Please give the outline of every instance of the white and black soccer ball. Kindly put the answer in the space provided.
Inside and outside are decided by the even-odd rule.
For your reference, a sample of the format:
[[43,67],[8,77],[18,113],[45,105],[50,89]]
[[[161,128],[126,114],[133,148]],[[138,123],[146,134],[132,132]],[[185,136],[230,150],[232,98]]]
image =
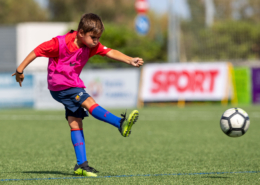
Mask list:
[[223,114],[220,120],[220,125],[223,132],[227,135],[231,137],[239,137],[245,134],[249,128],[250,122],[248,114],[242,109],[240,108],[232,108],[227,110],[223,113]]

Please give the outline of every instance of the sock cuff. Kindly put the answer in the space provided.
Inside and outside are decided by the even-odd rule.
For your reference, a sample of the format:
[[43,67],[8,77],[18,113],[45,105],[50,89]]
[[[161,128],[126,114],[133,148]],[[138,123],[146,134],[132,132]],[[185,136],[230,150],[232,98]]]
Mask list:
[[92,111],[97,107],[99,106],[99,104],[95,104],[91,106],[89,110],[88,110],[91,115],[92,115]]
[[71,131],[74,131],[83,130],[83,128],[80,128],[76,129],[71,129]]

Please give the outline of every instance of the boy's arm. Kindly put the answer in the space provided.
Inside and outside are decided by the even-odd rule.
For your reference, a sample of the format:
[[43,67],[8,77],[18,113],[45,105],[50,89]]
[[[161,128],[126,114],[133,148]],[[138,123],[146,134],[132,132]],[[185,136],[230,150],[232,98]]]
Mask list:
[[126,55],[122,53],[117,50],[113,50],[113,49],[109,51],[106,55],[108,57],[112,59],[126,63],[130,65],[132,65],[136,67],[139,67],[143,65],[143,63],[144,63],[142,58],[137,57],[133,58]]
[[18,67],[16,71],[12,76],[16,75],[16,80],[19,84],[21,86],[24,79],[23,71],[35,58],[40,57],[53,57],[51,58],[58,57],[59,55],[59,46],[58,39],[56,38],[54,38],[49,41],[47,41],[43,43],[38,46],[30,53],[29,54]]
[[16,81],[20,84],[18,85],[22,86],[22,83],[24,79],[24,75],[23,72],[24,70],[27,66],[28,65],[36,58],[36,55],[34,51],[30,52],[29,54],[18,67],[16,70],[16,72],[11,75],[13,76],[15,75],[16,77]]

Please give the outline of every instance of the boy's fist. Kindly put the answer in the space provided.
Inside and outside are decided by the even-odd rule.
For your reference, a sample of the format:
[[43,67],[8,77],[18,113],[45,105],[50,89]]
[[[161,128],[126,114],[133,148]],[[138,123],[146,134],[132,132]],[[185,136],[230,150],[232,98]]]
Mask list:
[[132,65],[136,67],[139,67],[143,65],[144,62],[142,58],[136,57],[137,58],[132,58],[131,62],[131,66]]
[[16,72],[11,75],[14,76],[15,74],[16,78],[16,80],[19,84],[21,88],[22,87],[22,83],[24,79],[24,74],[19,74]]

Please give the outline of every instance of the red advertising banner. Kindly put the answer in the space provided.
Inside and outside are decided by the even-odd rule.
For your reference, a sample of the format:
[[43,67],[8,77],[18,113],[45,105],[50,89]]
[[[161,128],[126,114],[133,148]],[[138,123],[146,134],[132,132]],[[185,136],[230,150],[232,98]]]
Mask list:
[[149,64],[144,66],[142,75],[143,81],[141,89],[141,99],[144,101],[158,101],[185,100],[221,100],[227,96],[227,89],[230,84],[228,78],[228,63],[181,63],[179,64]]

